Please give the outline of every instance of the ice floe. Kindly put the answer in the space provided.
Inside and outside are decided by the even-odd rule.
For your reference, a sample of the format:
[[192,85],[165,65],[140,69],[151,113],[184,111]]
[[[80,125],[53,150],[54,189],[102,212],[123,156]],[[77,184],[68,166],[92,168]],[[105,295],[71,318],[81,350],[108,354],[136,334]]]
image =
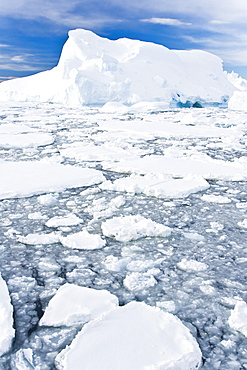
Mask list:
[[56,368],[74,370],[81,368],[99,370],[115,370],[172,369],[194,370],[199,368],[201,361],[201,352],[197,343],[188,330],[179,319],[171,314],[139,302],[132,302],[122,307],[118,307],[99,318],[88,323],[84,327],[71,344],[56,357]]
[[229,324],[231,328],[240,332],[245,336],[247,337],[247,306],[246,302],[242,301],[238,301],[235,306],[233,310],[232,309],[231,314],[228,320]]
[[86,230],[84,230],[77,233],[71,234],[65,237],[60,237],[60,240],[64,247],[66,247],[74,249],[80,249],[89,250],[100,249],[104,247],[106,243],[107,242],[103,239],[102,239],[100,235],[95,234],[91,234]]
[[11,303],[9,294],[6,282],[3,279],[0,272],[0,356],[1,356],[10,350],[15,333],[15,331],[13,327],[13,307]]
[[204,271],[209,267],[205,263],[194,260],[190,260],[182,259],[177,265],[179,269],[188,272],[197,272]]
[[49,233],[37,234],[39,233],[33,234],[29,234],[25,236],[20,236],[18,237],[18,241],[24,244],[31,245],[43,245],[57,243],[60,241],[60,235],[59,233],[51,232],[53,233]]
[[127,160],[116,163],[103,163],[104,168],[123,173],[128,173],[145,174],[149,172],[154,173],[161,173],[168,174],[175,176],[183,177],[189,174],[198,175],[202,176],[205,179],[240,181],[247,178],[247,168],[239,159],[234,162],[231,162],[213,159],[206,155],[199,155],[184,157],[174,157],[155,155],[149,155],[142,158]]
[[102,221],[101,227],[103,234],[108,237],[116,240],[121,242],[125,242],[138,239],[144,237],[152,237],[156,236],[161,237],[167,237],[171,235],[171,229],[166,226],[153,221],[151,219],[147,219],[140,215],[128,215],[130,216],[114,217],[103,222]]
[[207,189],[210,186],[206,180],[202,176],[194,175],[188,175],[181,179],[174,179],[169,176],[159,173],[155,174],[151,173],[148,173],[142,176],[133,174],[128,177],[118,179],[113,182],[107,181],[101,184],[99,188],[106,190],[121,191],[130,192],[135,194],[142,193],[148,196],[153,196],[159,198],[181,198],[186,197],[193,193]]
[[0,192],[0,199],[10,198],[27,197],[42,193],[51,192],[62,191],[67,188],[89,186],[103,181],[104,177],[101,172],[93,169],[84,168],[39,161],[24,161],[20,162],[4,161],[0,161],[0,171],[1,175]]
[[52,228],[56,228],[66,226],[71,226],[78,225],[84,222],[81,218],[77,217],[75,214],[71,213],[64,216],[56,216],[50,219],[46,222],[46,226]]
[[50,301],[39,323],[40,326],[71,326],[84,323],[94,319],[111,310],[118,305],[118,301],[117,297],[105,290],[97,290],[66,283],[59,288],[55,295]]

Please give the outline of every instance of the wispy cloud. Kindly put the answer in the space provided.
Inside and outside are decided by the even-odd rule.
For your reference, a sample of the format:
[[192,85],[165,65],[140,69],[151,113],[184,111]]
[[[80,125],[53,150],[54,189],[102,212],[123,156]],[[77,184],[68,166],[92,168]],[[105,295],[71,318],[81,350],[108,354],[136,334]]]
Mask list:
[[144,22],[156,24],[172,26],[176,26],[179,27],[184,26],[188,26],[192,25],[192,23],[184,22],[177,19],[169,18],[158,18],[155,17],[147,19],[142,19],[139,21]]

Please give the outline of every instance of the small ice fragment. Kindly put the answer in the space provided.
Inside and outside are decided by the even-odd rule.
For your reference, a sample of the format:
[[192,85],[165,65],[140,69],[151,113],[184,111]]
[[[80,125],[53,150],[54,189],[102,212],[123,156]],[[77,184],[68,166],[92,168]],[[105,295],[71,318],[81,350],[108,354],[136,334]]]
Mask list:
[[72,213],[71,213],[64,216],[56,216],[50,219],[46,222],[46,226],[52,228],[54,228],[66,226],[71,226],[78,225],[83,222],[83,220]]
[[115,217],[104,222],[103,222],[101,226],[103,234],[108,237],[113,238],[119,241],[124,242],[135,240],[139,239],[139,238],[151,236],[152,237],[168,237],[171,233],[171,229],[168,227],[153,221],[151,219],[147,219],[140,215],[131,215],[127,216]]
[[100,249],[104,247],[106,243],[106,241],[101,238],[100,235],[94,234],[89,234],[87,230],[83,230],[83,231],[77,233],[71,234],[66,237],[60,237],[60,241],[63,245],[63,246],[74,249],[92,250],[96,249]]
[[38,234],[29,234],[26,236],[20,236],[18,237],[18,241],[24,244],[33,245],[39,245],[39,244],[43,245],[57,243],[60,241],[60,234],[56,233],[40,234],[36,233]]
[[178,263],[177,262],[177,267],[181,270],[188,272],[194,272],[205,271],[208,267],[205,263],[199,262],[195,260],[190,260],[182,259],[182,261]]
[[133,272],[129,274],[128,274],[124,280],[123,283],[126,288],[131,291],[141,291],[154,286],[157,284],[157,281],[152,274],[148,273],[149,272],[143,273],[137,272]]
[[224,196],[219,195],[215,196],[217,195],[212,195],[204,194],[201,198],[202,200],[207,202],[214,203],[223,204],[230,203],[231,201],[230,199]]
[[231,314],[228,320],[228,322],[231,328],[240,332],[245,336],[247,337],[247,306],[246,302],[242,301],[238,301],[236,304],[234,309],[232,311],[231,309]]
[[247,218],[245,219],[244,220],[237,223],[239,227],[246,228],[247,228]]

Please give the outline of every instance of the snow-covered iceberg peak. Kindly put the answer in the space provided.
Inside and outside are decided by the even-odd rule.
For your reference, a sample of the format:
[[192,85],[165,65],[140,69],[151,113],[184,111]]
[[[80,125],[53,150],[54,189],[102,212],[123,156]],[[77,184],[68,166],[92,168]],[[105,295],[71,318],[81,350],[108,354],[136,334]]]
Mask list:
[[57,102],[69,105],[88,105],[97,104],[102,105],[108,102],[113,101],[129,105],[142,101],[163,102],[168,105],[189,106],[196,104],[196,106],[226,102],[236,89],[228,79],[222,68],[222,60],[213,54],[198,50],[185,51],[171,50],[161,45],[124,38],[116,40],[110,40],[99,36],[90,31],[79,29],[69,31],[69,37],[63,48],[58,65],[50,71],[42,72],[35,75],[15,80],[7,81],[0,84],[0,100],[24,100]]

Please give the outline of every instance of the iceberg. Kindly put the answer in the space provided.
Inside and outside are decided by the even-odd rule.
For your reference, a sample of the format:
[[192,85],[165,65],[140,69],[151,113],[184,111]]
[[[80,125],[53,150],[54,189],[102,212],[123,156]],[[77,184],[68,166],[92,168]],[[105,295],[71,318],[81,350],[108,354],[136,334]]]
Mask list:
[[190,333],[188,328],[185,327],[178,318],[171,314],[154,307],[149,306],[144,303],[136,302],[131,302],[122,307],[117,307],[106,314],[86,324],[73,341],[71,345],[65,348],[56,358],[56,368],[73,370],[80,369],[109,370],[117,370],[170,369],[180,369],[189,370],[198,369],[201,363],[201,352],[197,343]]
[[64,46],[57,66],[50,70],[30,76],[1,83],[0,88],[0,100],[47,102],[60,103],[71,106],[92,105],[103,105],[109,103],[120,103],[120,105],[109,104],[107,109],[125,108],[121,105],[132,105],[142,102],[150,102],[163,103],[163,106],[196,107],[226,103],[232,95],[236,88],[228,79],[222,68],[222,59],[212,54],[199,50],[182,51],[169,49],[157,44],[124,38],[113,40],[102,38],[90,31],[82,29],[69,30],[69,36]]

